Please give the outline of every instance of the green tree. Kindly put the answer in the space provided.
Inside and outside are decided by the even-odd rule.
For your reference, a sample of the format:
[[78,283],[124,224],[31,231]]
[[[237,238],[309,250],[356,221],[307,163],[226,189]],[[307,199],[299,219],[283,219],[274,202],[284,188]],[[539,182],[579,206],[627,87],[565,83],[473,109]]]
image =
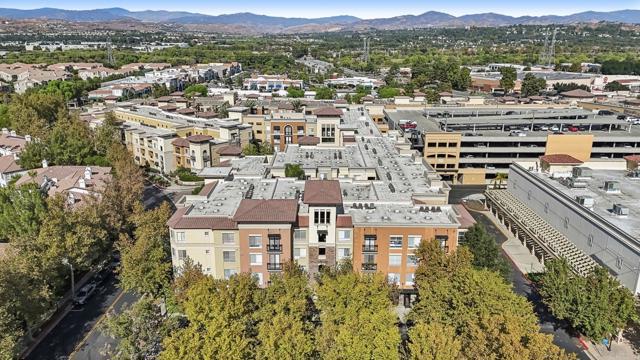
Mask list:
[[410,354],[409,359],[414,360],[455,360],[459,358],[461,349],[461,342],[457,337],[454,329],[450,327],[444,326],[438,323],[427,324],[423,323],[419,323],[410,329],[408,335],[409,339],[408,348]]
[[317,333],[317,345],[321,358],[330,360],[343,359],[399,359],[400,334],[396,324],[397,318],[392,309],[391,295],[393,289],[382,274],[366,275],[358,274],[350,271],[324,273],[321,277],[316,292],[321,325]]
[[95,130],[93,138],[95,152],[102,156],[106,156],[110,148],[114,145],[120,143],[120,130],[117,124],[117,121],[113,112],[108,112],[105,116],[103,123]]
[[335,96],[335,90],[331,88],[327,87],[317,87],[312,90],[316,92],[315,99],[318,100],[330,100],[334,98]]
[[172,212],[169,206],[166,202],[154,210],[144,211],[139,204],[133,214],[133,222],[136,227],[134,234],[135,240],[123,234],[119,243],[122,259],[119,271],[122,289],[135,291],[141,294],[148,294],[154,297],[160,296],[169,288],[172,268],[170,258],[168,229],[165,225]]
[[149,297],[143,297],[130,308],[118,315],[107,315],[106,321],[101,326],[110,337],[118,340],[116,347],[107,352],[110,359],[135,360],[151,359],[156,357],[160,351],[163,339],[171,334],[177,328],[176,317],[165,318],[160,312],[160,307],[156,304],[155,300]]
[[20,347],[20,338],[24,335],[23,331],[19,325],[17,319],[9,311],[3,303],[0,307],[0,358],[5,359],[13,359],[17,358]]
[[257,337],[258,345],[256,351],[256,359],[281,359],[285,360],[310,359],[314,358],[315,351],[314,332],[315,328],[313,322],[315,315],[315,310],[312,299],[312,293],[307,280],[307,276],[297,264],[287,263],[282,275],[277,274],[271,275],[269,287],[264,290],[264,297],[261,301],[261,305],[258,315],[259,322]]
[[45,196],[40,190],[38,184],[27,184],[18,188],[12,186],[0,188],[0,239],[4,242],[21,237],[30,238],[36,237],[47,214],[47,205],[45,200]]
[[207,96],[208,92],[207,86],[203,84],[194,84],[189,86],[184,90],[184,94],[186,97],[203,96],[201,97]]
[[228,280],[218,280],[207,276],[191,286],[187,292],[186,299],[183,304],[184,312],[190,322],[186,328],[174,332],[163,341],[164,348],[158,359],[162,360],[185,359],[191,360],[222,359],[241,360],[253,358],[255,354],[256,321],[255,314],[258,309],[257,296],[258,288],[255,280],[250,274],[245,273],[233,276]]
[[152,92],[152,96],[155,98],[164,97],[162,96],[167,96],[170,94],[170,90],[163,84],[154,84],[153,87]]
[[50,157],[47,145],[41,142],[37,141],[33,141],[28,143],[20,154],[18,162],[22,168],[27,169],[33,169],[42,167],[42,160],[50,160]]
[[582,72],[582,68],[580,63],[572,63],[568,71],[570,72],[574,72],[578,73]]
[[5,128],[10,128],[11,126],[11,121],[8,115],[8,111],[9,109],[7,105],[5,104],[0,104],[0,129]]
[[400,91],[398,88],[390,87],[380,87],[382,88],[378,89],[378,94],[380,98],[392,98],[396,96],[400,95]]
[[285,164],[285,177],[291,177],[299,179],[304,179],[306,176],[304,171],[300,165],[298,164]]
[[559,93],[565,92],[577,89],[581,89],[586,91],[590,91],[589,87],[585,85],[574,83],[555,83],[553,86],[554,90],[555,90]]
[[81,165],[86,164],[86,160],[94,153],[94,145],[92,141],[92,135],[91,131],[86,124],[74,116],[75,117],[59,119],[53,127],[51,132],[46,141],[47,149],[51,162],[56,165]]
[[304,90],[291,86],[289,88],[288,86],[287,93],[289,98],[300,98],[304,97]]
[[500,248],[493,237],[488,234],[484,226],[480,223],[475,223],[465,234],[464,239],[466,248],[468,247],[473,256],[473,260],[472,264],[477,267],[495,271],[497,272],[506,278],[509,272],[509,267],[504,258],[502,257]]
[[530,96],[539,95],[541,91],[546,88],[546,80],[543,78],[539,78],[531,73],[527,73],[524,78],[522,82],[521,88],[521,92],[522,96],[528,97]]
[[46,139],[52,126],[58,119],[68,117],[68,113],[64,97],[57,95],[52,95],[34,92],[13,97],[7,111],[8,118],[11,119],[11,126],[18,134],[28,134],[41,139]]
[[605,86],[605,90],[608,91],[629,91],[629,87],[620,83],[621,82],[615,81],[614,81],[607,83]]
[[505,93],[509,93],[514,89],[517,78],[517,73],[515,68],[509,67],[501,67],[500,70],[501,77],[500,81],[500,85],[505,91]]

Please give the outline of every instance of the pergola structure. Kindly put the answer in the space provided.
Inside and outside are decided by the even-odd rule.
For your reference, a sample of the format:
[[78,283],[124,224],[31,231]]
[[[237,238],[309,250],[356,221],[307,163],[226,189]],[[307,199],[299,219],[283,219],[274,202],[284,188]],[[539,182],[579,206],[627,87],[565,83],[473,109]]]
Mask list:
[[532,254],[539,258],[543,264],[545,259],[552,258],[565,258],[574,272],[582,276],[588,275],[598,264],[589,256],[576,247],[567,237],[544,220],[525,204],[518,199],[507,190],[492,189],[485,191],[486,206],[498,220],[508,228],[510,232],[530,250]]

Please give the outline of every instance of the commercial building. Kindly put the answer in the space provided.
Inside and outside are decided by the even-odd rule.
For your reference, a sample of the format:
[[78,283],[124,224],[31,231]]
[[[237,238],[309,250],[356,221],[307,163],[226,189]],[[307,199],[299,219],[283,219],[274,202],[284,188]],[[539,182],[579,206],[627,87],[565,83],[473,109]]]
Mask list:
[[614,115],[599,115],[594,112],[577,108],[549,109],[541,107],[503,107],[499,108],[479,107],[442,107],[419,110],[385,110],[385,116],[391,128],[397,128],[402,120],[414,121],[424,138],[424,156],[427,162],[446,178],[464,184],[483,183],[494,178],[496,174],[508,172],[510,164],[517,162],[528,166],[535,166],[541,155],[566,154],[582,161],[594,159],[619,159],[637,152],[640,145],[640,127],[619,119]]
[[[179,208],[169,221],[173,264],[178,272],[187,256],[202,264],[205,273],[221,278],[240,272],[249,272],[255,275],[261,285],[267,285],[271,274],[281,271],[284,263],[295,260],[313,276],[324,267],[334,267],[343,258],[351,259],[356,270],[364,272],[382,272],[408,294],[412,292],[416,262],[414,250],[422,240],[437,239],[446,251],[455,251],[460,236],[470,224],[469,217],[455,207],[447,204],[449,187],[421,156],[410,149],[410,144],[396,133],[382,135],[370,118],[355,107],[337,115],[336,138],[331,144],[304,145],[291,143],[272,157],[249,157],[230,160],[218,168],[205,168],[198,174],[205,178],[207,183],[199,195],[189,195],[179,202]],[[306,174],[303,179],[285,177],[286,164],[298,164]],[[329,114],[327,109],[318,112]]]
[[584,275],[597,265],[603,266],[625,286],[635,293],[640,293],[640,207],[637,200],[640,196],[640,171],[638,167],[638,156],[627,157],[627,170],[607,170],[595,169],[585,166],[572,166],[576,161],[570,157],[554,159],[544,170],[527,169],[517,164],[511,165],[507,189],[486,191],[487,204],[493,213],[542,260],[553,258],[566,258],[576,273]]
[[243,90],[253,90],[261,92],[271,92],[283,90],[286,90],[291,87],[302,89],[304,84],[302,80],[289,79],[287,75],[254,75],[250,78],[244,79],[243,84]]

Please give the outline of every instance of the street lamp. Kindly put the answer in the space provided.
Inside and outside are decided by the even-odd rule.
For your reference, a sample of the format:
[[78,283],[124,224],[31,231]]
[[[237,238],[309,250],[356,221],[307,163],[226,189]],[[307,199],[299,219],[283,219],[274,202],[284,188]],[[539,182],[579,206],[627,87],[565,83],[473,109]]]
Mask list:
[[68,265],[70,267],[71,275],[71,281],[72,299],[75,294],[75,286],[74,273],[73,266],[66,257],[61,260],[64,265]]

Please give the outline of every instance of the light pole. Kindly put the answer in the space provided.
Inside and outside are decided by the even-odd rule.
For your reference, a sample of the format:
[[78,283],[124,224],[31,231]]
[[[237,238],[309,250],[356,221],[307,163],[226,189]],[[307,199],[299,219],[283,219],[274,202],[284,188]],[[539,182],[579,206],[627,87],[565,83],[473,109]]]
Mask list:
[[71,297],[75,296],[75,285],[74,272],[72,264],[69,262],[67,258],[63,258],[62,261],[62,262],[64,265],[68,265],[70,267],[71,275],[71,288],[72,292]]

